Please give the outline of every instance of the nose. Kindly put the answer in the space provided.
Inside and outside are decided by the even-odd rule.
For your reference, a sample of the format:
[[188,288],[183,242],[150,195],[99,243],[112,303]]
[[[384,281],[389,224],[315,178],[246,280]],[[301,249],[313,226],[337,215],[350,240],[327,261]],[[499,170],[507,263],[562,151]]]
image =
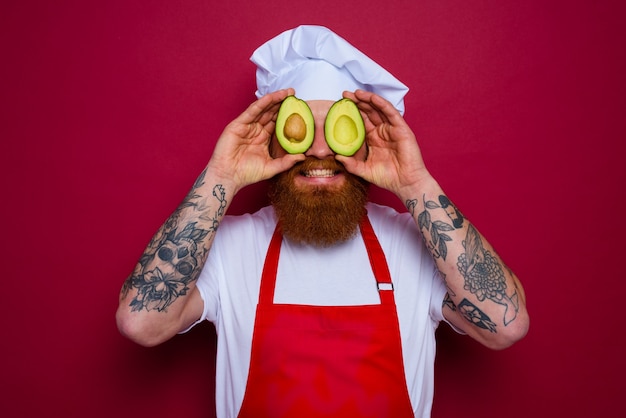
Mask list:
[[323,121],[316,120],[315,127],[314,139],[312,145],[305,153],[306,156],[314,157],[320,159],[324,159],[331,156],[334,156],[335,154],[330,148],[327,143],[325,138]]

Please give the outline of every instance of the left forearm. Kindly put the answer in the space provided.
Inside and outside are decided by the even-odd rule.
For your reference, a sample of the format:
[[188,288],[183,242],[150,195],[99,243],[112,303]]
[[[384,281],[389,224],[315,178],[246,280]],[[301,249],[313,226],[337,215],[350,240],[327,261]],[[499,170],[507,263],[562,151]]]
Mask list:
[[403,196],[405,204],[413,216],[448,290],[448,294],[444,302],[444,314],[449,319],[460,319],[456,324],[469,334],[484,344],[495,348],[507,346],[524,335],[528,326],[528,318],[525,306],[525,296],[521,284],[512,271],[508,269],[493,248],[447,197],[436,181],[432,180],[427,182],[418,189],[414,189],[412,195]]
[[359,89],[355,93],[344,92],[344,96],[356,102],[364,118],[368,155],[364,162],[351,157],[335,156],[348,171],[398,196],[410,211],[439,270],[448,290],[443,309],[445,318],[485,345],[495,348],[505,347],[525,335],[528,327],[528,319],[521,285],[515,276],[503,263],[490,245],[455,207],[426,169],[415,135],[404,119],[391,103],[376,94]]

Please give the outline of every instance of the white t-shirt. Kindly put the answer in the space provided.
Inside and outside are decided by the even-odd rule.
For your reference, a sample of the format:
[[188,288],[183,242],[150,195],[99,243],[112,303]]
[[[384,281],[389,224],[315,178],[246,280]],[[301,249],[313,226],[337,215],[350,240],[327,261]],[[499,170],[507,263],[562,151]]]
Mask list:
[[[218,338],[216,370],[216,405],[218,418],[236,417],[241,406],[247,381],[256,308],[262,271],[267,251],[276,223],[273,208],[267,207],[251,215],[228,216],[222,221],[205,265],[196,284],[204,302],[204,311],[201,320],[208,320],[215,324]],[[429,417],[433,398],[435,346],[435,330],[442,319],[442,304],[446,289],[422,240],[414,221],[408,213],[401,214],[390,208],[370,203],[367,207],[371,223],[387,259],[395,291],[394,295],[398,313],[407,386],[416,417]],[[328,248],[315,248],[291,244],[284,238],[280,254],[274,302],[310,305],[363,305],[380,303],[376,283],[360,233],[353,240]]]

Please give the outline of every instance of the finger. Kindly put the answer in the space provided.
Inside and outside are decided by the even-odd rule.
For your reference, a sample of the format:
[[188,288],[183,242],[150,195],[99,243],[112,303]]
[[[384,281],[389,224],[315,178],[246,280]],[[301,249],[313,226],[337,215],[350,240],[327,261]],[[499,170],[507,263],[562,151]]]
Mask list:
[[268,142],[271,141],[273,135],[275,130],[275,126],[276,126],[275,120],[272,120],[265,124],[264,129],[268,134]]
[[354,93],[360,99],[366,99],[373,109],[376,109],[383,119],[387,122],[393,125],[401,125],[405,123],[403,117],[393,104],[381,96],[374,93],[359,90]]
[[342,95],[344,98],[348,98],[353,101],[356,102],[358,101],[354,92],[348,91],[343,91]]
[[258,122],[263,125],[271,124],[270,132],[273,132],[278,113],[283,101],[287,97],[295,94],[295,90],[292,88],[287,88],[273,93],[274,95],[272,104],[262,113],[260,117]]
[[259,122],[265,115],[270,114],[270,119],[274,117],[274,115],[278,110],[280,104],[288,95],[293,94],[294,90],[290,88],[280,90],[266,94],[250,105],[248,107],[239,118],[241,123],[248,123]]
[[337,161],[341,163],[348,172],[362,178],[365,178],[365,163],[353,157],[348,157],[340,155],[336,155],[335,157]]
[[379,111],[375,108],[369,105],[364,102],[360,102],[358,106],[362,112],[366,130],[366,132],[371,132],[388,123],[386,117]]
[[369,92],[362,90],[356,90],[354,93],[349,95],[351,99],[355,102],[364,115],[370,120],[374,127],[388,122],[387,118],[384,113],[380,111],[380,110],[372,101],[374,93]]
[[281,157],[271,159],[266,163],[265,170],[266,168],[268,179],[280,173],[288,170],[292,167],[297,163],[306,159],[306,156],[303,154],[287,154]]

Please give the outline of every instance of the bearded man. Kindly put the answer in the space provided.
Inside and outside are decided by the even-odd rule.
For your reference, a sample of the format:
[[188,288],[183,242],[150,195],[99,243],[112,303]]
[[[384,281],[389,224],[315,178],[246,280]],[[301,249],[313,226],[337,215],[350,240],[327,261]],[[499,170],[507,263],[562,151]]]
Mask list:
[[[432,403],[436,328],[442,320],[490,348],[505,348],[524,336],[529,326],[522,285],[485,239],[458,210],[425,168],[414,134],[402,116],[406,86],[339,36],[323,27],[303,26],[283,33],[258,48],[251,58],[257,66],[257,100],[223,130],[209,163],[184,201],[156,234],[122,289],[116,318],[121,333],[145,346],[158,344],[206,319],[215,324],[218,337],[216,372],[216,405],[218,417],[429,417]],[[339,155],[330,149],[323,129],[331,105],[343,97],[355,102],[365,125],[365,143],[353,156]],[[290,154],[279,145],[274,131],[281,102],[293,95],[307,101],[315,123],[312,144],[303,154]],[[226,216],[231,200],[244,186],[268,179],[271,206],[243,216]],[[369,183],[392,191],[409,209],[403,213],[366,201]]]

